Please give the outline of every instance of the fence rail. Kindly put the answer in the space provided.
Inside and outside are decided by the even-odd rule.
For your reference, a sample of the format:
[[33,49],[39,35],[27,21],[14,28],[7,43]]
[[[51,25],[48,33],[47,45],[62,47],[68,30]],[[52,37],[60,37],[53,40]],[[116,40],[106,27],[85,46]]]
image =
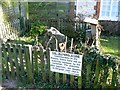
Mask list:
[[[44,82],[56,83],[66,83],[70,85],[71,87],[88,88],[104,88],[108,87],[115,88],[119,87],[120,83],[120,71],[119,73],[120,66],[118,67],[119,66],[115,63],[111,61],[108,64],[108,61],[104,59],[101,64],[101,57],[95,57],[95,60],[90,61],[88,60],[87,62],[87,58],[83,58],[82,72],[82,76],[76,76],[63,74],[59,73],[51,72],[50,69],[50,53],[49,55],[50,49],[47,49],[46,52],[44,51],[43,47],[39,46],[34,47],[31,45],[12,44],[2,44],[2,72],[3,78],[8,79],[18,79],[16,80],[21,81],[25,84],[34,83],[35,81],[35,76],[41,76],[41,80]],[[88,59],[92,59],[94,57],[92,57]],[[103,64],[104,62],[104,65],[101,65]],[[110,63],[112,64],[109,64]]]

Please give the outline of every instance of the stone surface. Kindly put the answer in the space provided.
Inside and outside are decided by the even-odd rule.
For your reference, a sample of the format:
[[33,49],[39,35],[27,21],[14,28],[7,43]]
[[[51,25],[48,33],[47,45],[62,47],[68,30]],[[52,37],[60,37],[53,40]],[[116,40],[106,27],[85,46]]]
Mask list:
[[[59,30],[55,29],[57,28],[51,27],[52,28],[48,29],[44,39],[43,44],[44,48],[50,47],[52,49],[50,50],[55,50],[57,46],[58,50],[59,48],[60,50],[59,45],[60,44],[62,43],[63,45],[65,42],[65,35],[59,32]],[[63,48],[62,47],[62,49],[63,49]]]

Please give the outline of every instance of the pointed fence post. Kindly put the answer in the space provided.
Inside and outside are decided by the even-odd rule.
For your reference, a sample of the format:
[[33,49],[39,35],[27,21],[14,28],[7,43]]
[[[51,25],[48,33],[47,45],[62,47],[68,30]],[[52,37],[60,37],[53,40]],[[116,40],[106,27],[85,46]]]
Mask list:
[[[63,74],[63,82],[66,83],[67,81],[67,75],[65,74]],[[65,52],[67,52],[67,37],[66,35],[65,47]]]
[[115,61],[112,61],[112,65],[115,65],[113,66],[112,67],[112,71],[113,69],[112,75],[112,79],[111,83],[110,88],[115,88],[116,87],[117,75],[118,74],[117,69],[117,65]]
[[6,76],[8,79],[10,76],[9,67],[8,62],[7,53],[7,49],[5,44],[2,44],[3,56],[3,60],[6,67],[5,69],[6,73],[6,75],[4,72],[3,76]]
[[33,56],[34,54],[33,58],[35,63],[34,65],[35,71],[35,73],[38,77],[39,72],[38,69],[38,53],[37,48],[34,48],[33,54],[34,52]]
[[[55,75],[56,79],[56,83],[59,83],[59,78],[60,80],[59,73],[56,72]],[[56,37],[54,37],[56,41],[56,51],[60,51],[58,49],[58,41]]]
[[20,76],[22,82],[25,83],[24,81],[25,77],[24,79],[24,72],[25,74],[24,69],[23,56],[23,51],[22,53],[23,48],[21,44],[17,45],[18,52],[18,56],[20,61],[20,71],[21,69],[20,74],[21,78]]
[[67,35],[66,37],[65,41],[66,39],[65,44],[65,52],[67,52]]
[[[9,62],[10,61],[10,68],[11,68],[11,77],[12,77],[12,79],[15,79],[15,73],[14,73],[15,71],[14,71],[13,62],[15,61],[15,62],[17,62],[16,58],[14,58],[14,61],[13,61],[13,57],[16,57],[16,55],[13,54],[12,50],[11,50],[11,44],[7,44],[7,49],[8,49]],[[16,70],[17,72],[18,70]],[[17,74],[19,76],[18,73]],[[14,47],[12,49],[15,50],[13,49]],[[14,56],[13,56],[14,55]],[[15,63],[16,64],[16,63]],[[17,68],[16,69],[17,69]]]
[[[82,88],[82,64],[81,66],[81,76],[78,76],[78,88]],[[83,57],[82,56],[82,58],[83,58]],[[82,62],[83,64],[83,61]]]
[[33,76],[33,71],[32,62],[33,64],[32,57],[32,45],[25,45],[25,52],[26,62],[26,66],[28,79],[28,83],[33,83],[34,81],[34,77],[33,79],[34,74]]
[[[2,64],[2,49],[1,48],[3,47],[1,46],[1,37],[0,37],[0,86],[2,84],[2,73],[4,72],[4,67],[2,68],[3,64]],[[1,31],[0,31],[1,32]],[[2,70],[3,69],[3,70]],[[2,72],[3,71],[3,72]]]
[[94,86],[94,88],[97,88],[98,87],[98,83],[100,71],[100,64],[99,66],[100,62],[99,64],[100,61],[98,57],[97,59],[96,66],[95,73]]
[[49,76],[49,82],[52,83],[53,81],[53,75],[52,77],[53,74],[50,70],[50,50],[51,52],[50,48],[47,48],[46,52],[46,56],[48,63],[47,61],[48,67],[49,74],[48,72]]
[[46,81],[46,70],[44,69],[46,69],[45,65],[46,67],[44,59],[43,47],[40,47],[40,56],[41,64],[40,62],[41,68],[40,66],[42,73],[42,77],[43,81]]
[[[70,86],[73,87],[74,85],[74,76],[72,75],[70,75]],[[73,43],[73,37],[71,40],[71,44],[70,53],[72,53]]]
[[11,46],[13,46],[14,59],[15,64],[16,68],[17,79],[20,80],[20,73],[18,61],[18,56],[17,47],[16,46],[18,45],[15,44]]
[[72,54],[73,42],[73,37],[71,40],[71,46],[70,51]]

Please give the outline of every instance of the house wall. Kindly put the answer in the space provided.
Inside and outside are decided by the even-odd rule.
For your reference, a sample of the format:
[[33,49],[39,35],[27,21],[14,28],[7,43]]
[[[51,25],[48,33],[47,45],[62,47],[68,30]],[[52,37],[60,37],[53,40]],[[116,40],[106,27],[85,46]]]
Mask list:
[[89,17],[93,17],[94,15],[95,13],[96,15],[96,11],[94,7],[96,6],[96,0],[77,0],[76,3],[76,15],[80,14],[85,16],[86,18],[86,16]]
[[92,16],[97,19],[98,19],[100,14],[100,3],[101,5],[100,1],[102,0],[98,0],[96,3],[95,7],[94,5],[94,10],[96,11],[94,15]]

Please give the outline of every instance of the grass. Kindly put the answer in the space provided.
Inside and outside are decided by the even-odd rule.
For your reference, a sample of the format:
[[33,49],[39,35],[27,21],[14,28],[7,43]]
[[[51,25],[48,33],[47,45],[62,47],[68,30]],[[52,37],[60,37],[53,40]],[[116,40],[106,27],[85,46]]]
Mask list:
[[32,44],[33,45],[35,41],[35,39],[31,37],[24,37],[26,36],[17,38],[16,39],[12,41],[7,41],[10,43],[23,44]]
[[[102,36],[100,41],[101,45],[100,44],[100,49],[103,54],[109,54],[115,57],[120,58],[120,36],[107,36],[109,37],[105,36]],[[120,84],[120,71],[118,77],[119,77],[118,81]]]
[[120,51],[119,44],[120,37],[116,36],[107,36],[109,37],[105,36],[102,36],[100,40],[101,46],[100,44],[100,49],[103,54],[109,54],[115,57],[120,57],[120,53],[119,55]]
[[[120,50],[119,46],[120,42],[118,41],[120,41],[120,37],[116,36],[101,36],[100,43],[101,43],[100,48],[101,52],[104,54],[109,54],[115,57],[120,57],[120,53],[119,55],[120,52]],[[32,46],[35,42],[35,38],[34,40],[32,37],[20,37],[20,38],[15,40],[13,43],[16,42],[14,43],[23,44],[32,44]]]
[[[101,43],[100,47],[100,51],[104,54],[109,54],[115,57],[120,57],[120,53],[119,55],[120,51],[120,46],[119,48],[120,42],[119,43],[120,39],[120,36],[102,36],[100,40],[100,45]],[[16,42],[14,43],[21,44],[30,44],[34,45],[35,43],[35,39],[29,36],[30,37],[20,37],[17,39],[11,42],[13,43]]]

